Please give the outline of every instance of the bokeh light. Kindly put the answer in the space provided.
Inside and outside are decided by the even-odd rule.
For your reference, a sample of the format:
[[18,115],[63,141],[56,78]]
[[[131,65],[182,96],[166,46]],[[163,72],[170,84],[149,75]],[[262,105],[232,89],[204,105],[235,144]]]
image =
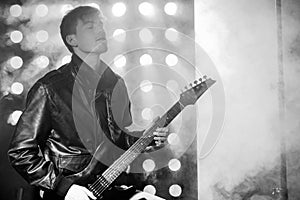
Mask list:
[[154,116],[152,109],[150,108],[144,108],[142,111],[141,115],[143,119],[149,121],[153,119],[153,114]]
[[37,64],[37,67],[41,68],[45,68],[49,65],[49,61],[50,62],[48,57],[47,56],[43,56],[44,55],[37,57],[33,62],[36,66]]
[[140,84],[140,89],[144,92],[146,93],[151,91],[153,87],[152,82],[151,82],[148,80],[143,80]]
[[143,54],[140,58],[140,64],[143,65],[148,65],[152,64],[152,57],[148,54]]
[[177,4],[173,2],[169,2],[164,6],[164,10],[166,14],[171,15],[175,15],[177,11]]
[[151,159],[147,159],[143,162],[142,166],[143,164],[143,168],[146,172],[150,172],[154,170],[155,168],[155,162]]
[[41,4],[37,6],[35,12],[36,10],[36,15],[40,17],[43,17],[47,15],[48,13],[48,8],[45,4]]
[[175,133],[170,133],[167,138],[168,143],[171,145],[175,145],[179,144],[179,138],[177,134]]
[[36,33],[36,37],[39,42],[46,42],[48,39],[48,32],[44,30],[41,30]]
[[12,5],[10,8],[10,12],[11,16],[15,17],[19,17],[22,13],[22,7],[20,5],[14,4],[16,5]]
[[24,89],[24,88],[23,84],[22,84],[18,82],[14,82],[11,86],[11,91],[13,94],[17,94],[18,95],[22,93]]
[[21,68],[23,64],[23,60],[22,58],[18,56],[16,56],[12,57],[9,61],[9,62],[12,68],[17,69]]
[[152,33],[149,29],[145,28],[144,28],[139,32],[139,36],[141,40],[142,41],[146,43],[148,43],[152,42],[153,38],[153,34]]
[[179,36],[179,34],[177,30],[173,28],[169,28],[165,31],[165,35],[166,39],[172,42],[174,42],[178,40]]
[[124,29],[116,29],[113,33],[113,35],[114,39],[120,42],[123,42],[126,38],[126,33]]
[[173,171],[177,171],[181,168],[181,164],[179,160],[177,159],[171,159],[168,164],[169,169]]
[[16,125],[19,119],[22,114],[22,111],[18,110],[15,111],[9,115],[7,122],[9,124],[14,125],[12,126]]
[[179,197],[181,195],[182,191],[181,185],[180,187],[178,184],[174,184],[169,187],[169,192],[171,196],[175,197]]
[[154,8],[152,4],[148,2],[142,2],[139,6],[138,8],[140,13],[143,15],[148,16],[152,16],[154,13]]
[[173,54],[170,54],[166,56],[165,61],[168,66],[175,66],[178,62],[178,57],[177,56]]
[[124,3],[120,2],[116,3],[112,6],[112,12],[114,16],[119,17],[123,16],[125,14],[126,10],[126,5]]
[[155,195],[156,191],[156,188],[152,185],[146,185],[143,190],[145,192]]
[[63,57],[62,60],[62,65],[66,64],[70,62],[72,57],[71,55],[67,55]]
[[22,32],[21,32],[17,30],[13,31],[10,33],[10,38],[13,43],[20,43],[22,41],[23,37],[23,36]]
[[121,68],[125,66],[126,64],[126,57],[122,55],[119,55],[115,57],[114,60],[114,65],[119,68]]

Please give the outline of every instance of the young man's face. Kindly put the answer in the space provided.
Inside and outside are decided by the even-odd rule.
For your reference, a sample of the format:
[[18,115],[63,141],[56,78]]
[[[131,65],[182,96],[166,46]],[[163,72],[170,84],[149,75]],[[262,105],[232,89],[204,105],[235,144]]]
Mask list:
[[106,52],[107,50],[107,43],[105,31],[103,27],[103,23],[101,18],[100,18],[99,14],[93,14],[89,16],[85,16],[84,18],[78,20],[75,37],[77,44],[77,50],[87,54],[92,53],[100,54]]

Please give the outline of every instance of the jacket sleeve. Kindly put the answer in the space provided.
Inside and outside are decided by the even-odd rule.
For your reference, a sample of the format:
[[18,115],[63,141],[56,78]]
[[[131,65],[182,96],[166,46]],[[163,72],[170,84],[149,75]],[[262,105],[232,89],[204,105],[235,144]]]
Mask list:
[[72,183],[72,182],[61,175],[58,172],[51,161],[45,159],[42,153],[51,129],[51,116],[50,112],[51,108],[51,100],[49,97],[49,92],[46,86],[38,82],[31,89],[28,94],[25,109],[18,122],[8,151],[8,154],[11,164],[26,181],[45,190],[54,190],[58,195],[63,196],[65,195]]

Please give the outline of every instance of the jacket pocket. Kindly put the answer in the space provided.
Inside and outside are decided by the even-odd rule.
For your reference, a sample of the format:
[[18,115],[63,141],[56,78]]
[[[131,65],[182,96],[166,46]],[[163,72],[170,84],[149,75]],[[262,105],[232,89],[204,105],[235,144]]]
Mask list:
[[73,155],[63,156],[59,156],[59,161],[58,165],[59,169],[64,175],[68,175],[73,174],[79,172],[85,168],[88,164],[91,159],[92,156],[89,154],[85,154],[81,155]]

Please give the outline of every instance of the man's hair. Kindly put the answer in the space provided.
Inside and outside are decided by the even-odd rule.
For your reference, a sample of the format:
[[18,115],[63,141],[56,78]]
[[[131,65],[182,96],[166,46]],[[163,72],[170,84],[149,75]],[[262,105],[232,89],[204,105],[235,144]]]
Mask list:
[[67,35],[76,34],[76,29],[78,22],[78,20],[83,20],[84,17],[93,15],[98,13],[99,17],[104,18],[104,17],[101,11],[96,8],[89,6],[80,6],[75,8],[69,12],[63,17],[60,27],[60,32],[64,43],[71,53],[73,53],[73,47],[67,43],[66,38]]

